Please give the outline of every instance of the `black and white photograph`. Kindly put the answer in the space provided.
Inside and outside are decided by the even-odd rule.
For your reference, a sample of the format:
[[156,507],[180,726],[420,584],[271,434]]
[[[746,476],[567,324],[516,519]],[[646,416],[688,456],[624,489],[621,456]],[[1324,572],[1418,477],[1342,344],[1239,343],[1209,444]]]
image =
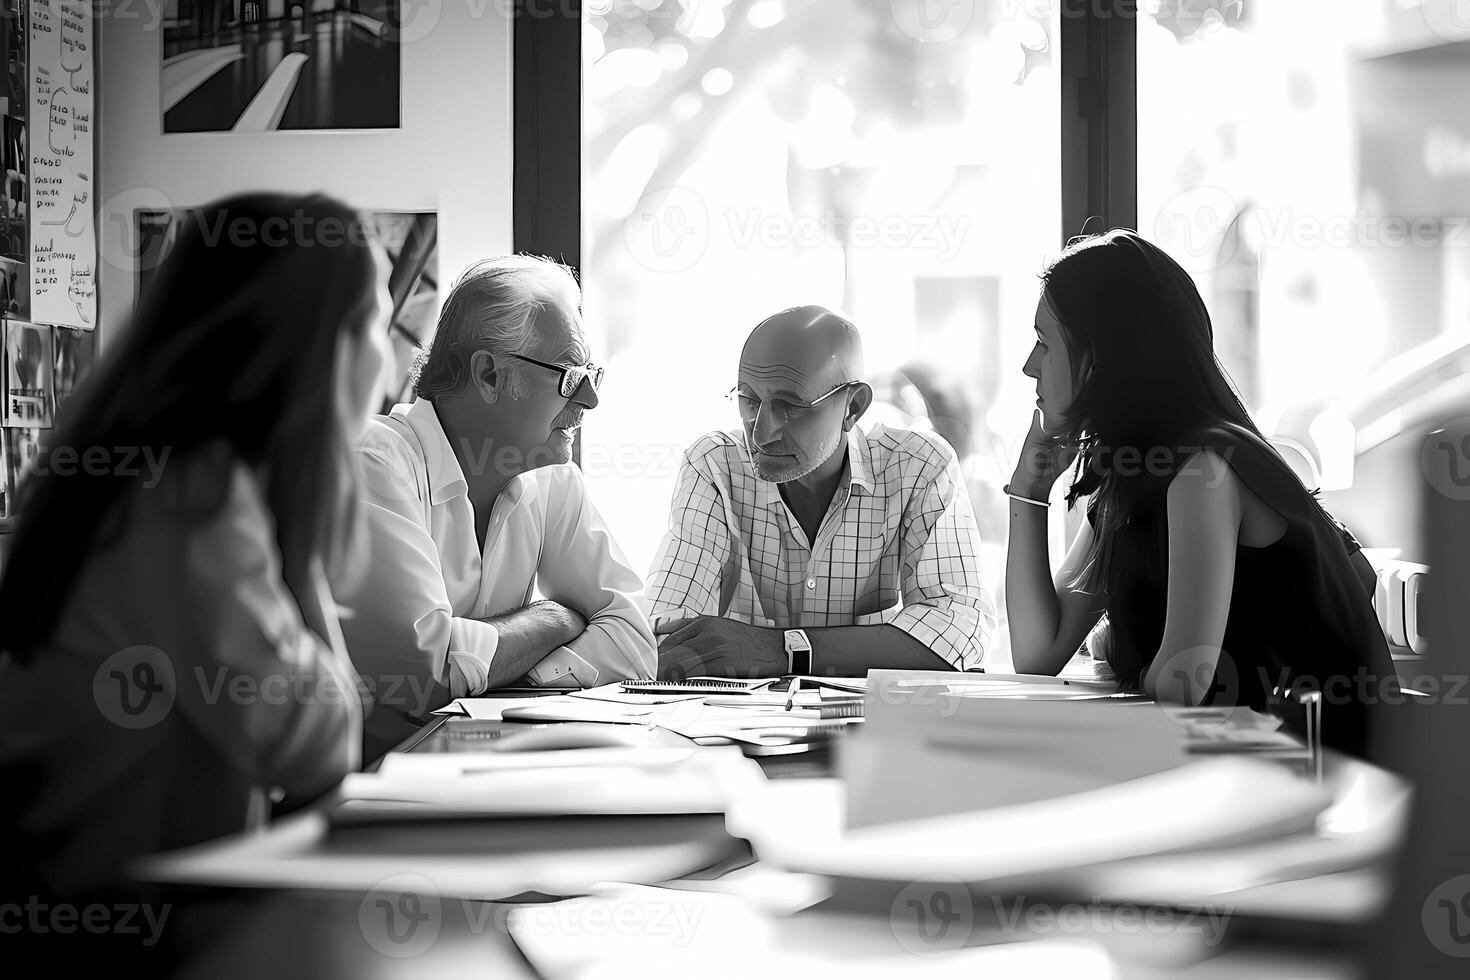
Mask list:
[[401,122],[399,18],[400,4],[416,0],[220,0],[167,0],[160,70],[161,109],[164,133],[263,132],[278,130],[324,130],[397,129]]
[[17,495],[21,484],[41,456],[43,430],[33,426],[11,426],[4,429],[6,476],[8,483],[6,494],[7,504],[7,517],[15,517]]
[[70,398],[77,385],[83,381],[89,372],[93,363],[95,331],[72,327],[56,326],[53,333],[55,350],[54,385],[56,407],[58,413]]
[[55,401],[54,372],[54,347],[51,327],[6,317],[3,326],[5,336],[7,425],[48,428],[52,425]]
[[28,261],[29,217],[28,203],[30,196],[29,171],[27,156],[27,125],[25,119],[6,114],[0,122],[3,133],[3,144],[0,148],[0,167],[3,171],[3,186],[0,190],[0,253],[4,258]]
[[0,0],[0,62],[4,67],[4,78],[0,85],[0,111],[4,114],[24,115],[26,111],[28,86],[26,77],[27,63],[27,6],[22,0]]
[[0,258],[0,312],[9,317],[28,320],[30,314],[31,289],[28,263],[9,258]]
[[[873,977],[1052,980],[1466,980],[1470,935],[1470,0],[170,0],[137,6],[32,2],[33,85],[70,85],[28,167],[68,172],[72,218],[2,248],[0,307],[33,289],[5,334],[6,469],[27,468],[0,533],[0,953],[63,978],[207,977],[211,980],[768,980]],[[25,179],[24,142],[7,131],[6,161]]]

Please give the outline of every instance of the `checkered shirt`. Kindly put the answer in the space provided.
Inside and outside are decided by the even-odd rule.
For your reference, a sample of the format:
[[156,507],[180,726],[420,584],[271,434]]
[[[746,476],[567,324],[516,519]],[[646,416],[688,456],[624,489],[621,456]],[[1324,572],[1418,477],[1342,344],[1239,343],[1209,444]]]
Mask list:
[[667,528],[647,584],[652,622],[704,615],[723,616],[755,625],[782,628],[891,624],[902,629],[960,670],[979,666],[996,625],[994,606],[983,586],[979,563],[980,537],[953,449],[934,434],[875,425],[870,434],[855,425],[848,435],[848,464],[812,546],[774,484],[757,478],[740,432],[706,434],[684,454]]

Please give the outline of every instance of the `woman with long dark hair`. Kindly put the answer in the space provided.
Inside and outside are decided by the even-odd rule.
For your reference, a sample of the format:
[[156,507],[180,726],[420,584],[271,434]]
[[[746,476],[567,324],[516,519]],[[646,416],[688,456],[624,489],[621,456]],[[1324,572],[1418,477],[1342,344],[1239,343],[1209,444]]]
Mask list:
[[[1370,704],[1398,697],[1391,661],[1371,604],[1370,570],[1350,534],[1330,517],[1258,431],[1215,358],[1210,317],[1191,278],[1169,255],[1131,231],[1117,230],[1074,241],[1045,272],[1035,323],[1037,341],[1023,371],[1037,382],[1038,406],[1011,484],[1006,587],[1014,663],[1020,672],[1056,674],[1106,611],[1108,662],[1122,685],[1177,704],[1238,704],[1295,717],[1294,703],[1309,690],[1322,694],[1324,742],[1362,753]],[[1086,500],[1086,516],[1054,581],[1047,561],[1047,500],[1057,477],[1076,461],[1067,506]]]
[[11,887],[69,902],[124,886],[131,859],[245,829],[277,804],[298,806],[328,789],[359,762],[361,703],[326,581],[348,550],[355,489],[348,450],[372,409],[384,354],[385,262],[368,242],[360,216],[327,196],[250,195],[230,198],[178,218],[178,237],[136,313],[68,404],[41,459],[22,487],[17,528],[0,587],[0,776],[4,778],[3,835]]

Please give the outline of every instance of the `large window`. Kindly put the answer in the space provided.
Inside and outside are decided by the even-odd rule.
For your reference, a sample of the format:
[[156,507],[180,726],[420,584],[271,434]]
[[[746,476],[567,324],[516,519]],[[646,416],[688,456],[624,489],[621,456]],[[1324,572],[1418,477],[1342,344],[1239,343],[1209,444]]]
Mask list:
[[647,569],[663,533],[681,451],[706,431],[739,427],[734,407],[723,397],[735,382],[741,343],[758,321],[789,306],[812,303],[847,312],[864,334],[867,376],[878,397],[866,419],[934,429],[952,444],[961,460],[984,540],[989,581],[1000,586],[1007,521],[1001,487],[1010,474],[1013,443],[1025,432],[1036,394],[1019,369],[1030,349],[1039,270],[1060,243],[1058,24],[1046,5],[750,0],[591,0],[584,12],[584,285],[587,320],[608,370],[600,407],[586,418],[581,458],[599,506],[634,564]]
[[723,394],[733,383],[742,339],[761,318],[791,305],[816,302],[847,312],[863,331],[877,404],[868,418],[936,429],[960,455],[986,546],[985,569],[1000,606],[1006,526],[1000,491],[1033,402],[1032,383],[1019,373],[1028,349],[1038,270],[1088,213],[1132,222],[1135,176],[1138,225],[1192,272],[1214,317],[1218,354],[1265,431],[1329,507],[1370,546],[1416,549],[1422,433],[1470,401],[1470,58],[1470,23],[1461,0],[1138,0],[1007,0],[585,0],[583,12],[583,273],[589,327],[610,370],[601,407],[586,419],[581,457],[599,503],[633,562],[646,569],[661,537],[681,451],[704,431],[737,425]]
[[1138,28],[1139,225],[1192,272],[1215,319],[1217,352],[1261,423],[1332,510],[1372,546],[1411,548],[1418,537],[1419,454],[1424,431],[1470,400],[1470,65],[1470,18],[1454,0],[1319,0],[1299,3],[1220,3],[1186,23],[1144,14]]

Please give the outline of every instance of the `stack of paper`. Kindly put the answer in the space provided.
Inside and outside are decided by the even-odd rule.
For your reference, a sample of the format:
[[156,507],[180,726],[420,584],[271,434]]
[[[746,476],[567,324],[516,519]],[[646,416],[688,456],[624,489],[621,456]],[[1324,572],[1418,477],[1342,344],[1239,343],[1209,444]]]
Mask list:
[[1324,786],[1293,776],[1274,764],[1246,758],[1222,757],[1196,762],[1110,786],[1036,801],[855,829],[843,827],[837,795],[818,787],[801,787],[798,799],[777,779],[738,801],[726,816],[730,833],[748,838],[761,857],[789,870],[877,880],[910,881],[926,875],[943,875],[974,883],[1052,880],[1056,875],[1094,864],[1277,839],[1292,833],[1310,832],[1332,796]]
[[352,774],[343,779],[339,801],[330,814],[334,825],[423,820],[456,820],[469,818],[521,816],[722,813],[731,796],[764,779],[758,767],[733,749],[696,752],[693,748],[599,748],[508,753],[489,752],[436,755],[390,754],[377,772]]
[[[862,732],[842,744],[837,762],[848,791],[848,825],[852,828],[1023,803],[1076,793],[1167,770],[1185,762],[1184,730],[1165,713],[1149,703],[1100,701],[1062,701],[988,696],[955,689],[961,684],[977,685],[984,676],[939,685],[907,684],[906,672],[873,671],[866,708],[867,720]],[[1071,686],[1055,684],[1045,690],[1064,690]]]

